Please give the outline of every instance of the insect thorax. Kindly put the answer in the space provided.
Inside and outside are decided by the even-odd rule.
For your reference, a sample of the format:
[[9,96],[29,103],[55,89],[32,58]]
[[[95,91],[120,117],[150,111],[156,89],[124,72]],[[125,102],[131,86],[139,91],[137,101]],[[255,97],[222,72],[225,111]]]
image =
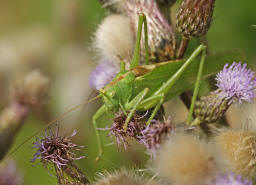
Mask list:
[[125,107],[125,103],[126,104],[130,101],[132,94],[134,86],[134,84],[135,76],[133,72],[126,72],[125,74],[121,74],[117,75],[113,81],[102,89],[100,91],[103,96],[103,102],[109,111],[112,111],[117,112],[121,107],[121,109]]

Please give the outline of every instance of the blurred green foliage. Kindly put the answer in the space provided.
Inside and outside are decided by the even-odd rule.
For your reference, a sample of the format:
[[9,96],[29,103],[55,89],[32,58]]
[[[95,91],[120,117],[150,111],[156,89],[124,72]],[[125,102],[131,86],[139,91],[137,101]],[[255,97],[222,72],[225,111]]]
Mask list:
[[[253,65],[256,60],[255,44],[256,42],[256,29],[252,27],[256,22],[256,14],[255,9],[256,5],[256,1],[226,0],[217,0],[215,8],[214,19],[210,30],[208,36],[209,47],[211,52],[215,52],[230,49],[240,48],[245,52],[248,58],[245,62],[249,62]],[[75,139],[78,144],[86,146],[78,155],[85,155],[86,158],[76,162],[83,170],[90,180],[94,179],[96,173],[105,170],[109,170],[125,166],[129,168],[136,167],[144,168],[145,163],[149,157],[145,155],[141,146],[133,145],[127,152],[122,149],[118,149],[115,145],[110,145],[105,147],[105,153],[103,159],[98,163],[94,163],[94,159],[97,153],[96,143],[92,125],[90,120],[91,114],[86,110],[81,121],[78,134]],[[1,1],[0,14],[0,22],[1,26],[0,33],[0,39],[5,36],[8,32],[16,31],[23,27],[33,24],[43,24],[58,36],[59,30],[55,28],[56,21],[54,18],[54,13],[57,3],[61,4],[61,1],[41,0],[34,1],[32,0],[13,0],[11,1]],[[31,148],[32,144],[29,142],[23,146],[20,150],[15,153],[13,157],[17,160],[18,167],[24,171],[25,185],[34,185],[57,184],[54,176],[49,176],[54,173],[47,170],[39,164],[34,167],[30,162],[34,152]],[[83,31],[83,41],[89,45],[93,32],[100,21],[107,13],[100,5],[97,0],[82,0],[83,12],[82,18],[84,30]],[[43,124],[36,118],[31,118],[23,127],[17,137],[15,146],[38,129]],[[113,142],[107,137],[107,132],[103,132],[104,142],[106,144]],[[192,47],[195,41],[191,43]],[[101,126],[103,129],[106,125]]]

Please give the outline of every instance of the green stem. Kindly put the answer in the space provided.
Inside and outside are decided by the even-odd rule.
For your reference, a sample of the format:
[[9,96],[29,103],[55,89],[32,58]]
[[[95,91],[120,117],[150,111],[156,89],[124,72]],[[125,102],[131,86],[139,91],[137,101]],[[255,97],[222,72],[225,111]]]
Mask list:
[[195,105],[196,99],[198,95],[200,85],[201,81],[201,77],[202,77],[203,70],[206,54],[206,50],[204,50],[202,54],[202,57],[200,63],[197,77],[195,86],[193,95],[190,108],[189,113],[187,119],[187,124],[190,124],[191,120],[192,122],[192,117]]

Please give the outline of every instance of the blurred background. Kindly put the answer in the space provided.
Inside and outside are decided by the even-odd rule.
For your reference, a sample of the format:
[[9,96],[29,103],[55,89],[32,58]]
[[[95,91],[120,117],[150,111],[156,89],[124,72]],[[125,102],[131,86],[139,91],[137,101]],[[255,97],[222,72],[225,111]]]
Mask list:
[[[97,64],[97,58],[91,46],[94,32],[101,20],[110,13],[103,9],[97,0],[14,0],[10,1],[1,0],[0,11],[0,86],[1,90],[0,97],[0,106],[2,110],[8,103],[10,88],[15,81],[34,69],[39,69],[42,73],[50,78],[50,93],[47,105],[43,112],[31,115],[16,137],[13,147],[15,147],[41,127],[61,113],[97,94],[88,86],[88,77]],[[72,133],[72,129],[77,129],[78,133],[74,138],[75,142],[86,147],[77,154],[87,156],[77,163],[92,181],[96,173],[106,170],[111,170],[125,166],[129,168],[145,168],[146,162],[149,158],[141,146],[135,144],[126,151],[116,146],[107,136],[107,132],[101,131],[104,141],[104,158],[98,163],[93,163],[97,153],[95,135],[91,122],[91,117],[102,102],[98,101],[71,113],[64,118],[58,121],[62,132],[67,135]],[[254,69],[256,69],[256,28],[251,25],[256,25],[255,1],[227,0],[223,1],[217,0],[215,8],[213,23],[208,34],[209,51],[214,52],[238,48],[242,49],[246,54],[247,58],[246,62]],[[19,149],[12,157],[17,162],[17,166],[24,175],[24,185],[34,185],[57,184],[53,171],[46,170],[41,164],[32,164],[30,161],[35,151],[32,147],[32,140]],[[228,118],[231,124],[238,125],[245,122],[256,122],[255,105],[251,104],[238,109],[234,107],[229,111]],[[187,112],[180,100],[176,99],[169,103],[167,114],[170,114],[174,122],[183,122],[186,118]],[[174,17],[179,2],[171,9]],[[105,120],[100,127],[105,128],[107,124]],[[180,104],[180,108],[170,108],[174,105]]]

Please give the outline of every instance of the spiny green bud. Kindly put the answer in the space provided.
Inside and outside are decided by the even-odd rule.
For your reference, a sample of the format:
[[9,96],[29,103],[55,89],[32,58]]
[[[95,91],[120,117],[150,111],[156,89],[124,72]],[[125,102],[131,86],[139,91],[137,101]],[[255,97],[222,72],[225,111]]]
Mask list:
[[219,89],[212,92],[205,96],[202,96],[195,104],[194,115],[196,119],[196,122],[203,123],[215,122],[218,118],[222,117],[231,104],[229,100],[229,99],[226,98],[222,96],[220,96],[220,92],[221,92]]
[[202,36],[206,34],[211,24],[214,7],[215,0],[184,0],[179,9],[176,15],[177,22],[176,26],[180,34],[185,38],[198,37]]

